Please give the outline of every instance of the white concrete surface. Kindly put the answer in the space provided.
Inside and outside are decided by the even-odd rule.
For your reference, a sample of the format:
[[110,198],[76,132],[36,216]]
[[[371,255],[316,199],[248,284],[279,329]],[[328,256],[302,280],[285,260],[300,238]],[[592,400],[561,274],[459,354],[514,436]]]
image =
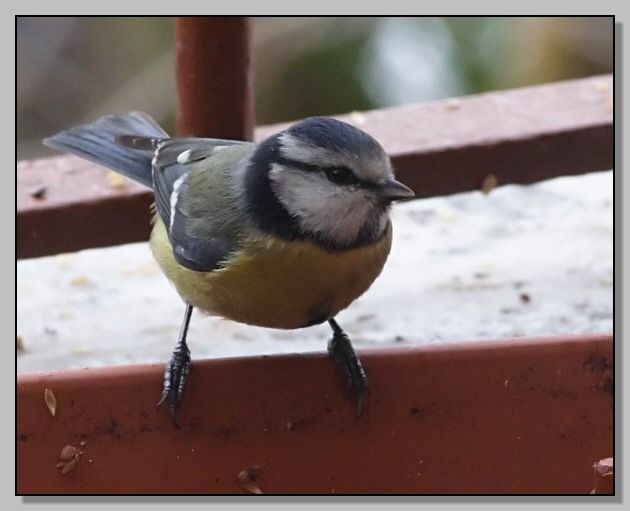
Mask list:
[[[337,317],[340,324],[349,333],[357,350],[386,345],[460,341],[536,335],[610,331],[613,327],[613,174],[609,171],[574,177],[560,178],[528,186],[505,186],[494,189],[489,195],[473,192],[396,204],[393,214],[395,236],[392,253],[383,273],[368,292]],[[185,307],[156,266],[146,242],[17,262],[17,324],[24,348],[17,353],[18,372],[150,362],[167,362],[176,340]],[[194,313],[188,340],[194,359],[325,350],[330,331],[327,324],[295,331],[266,330]]]

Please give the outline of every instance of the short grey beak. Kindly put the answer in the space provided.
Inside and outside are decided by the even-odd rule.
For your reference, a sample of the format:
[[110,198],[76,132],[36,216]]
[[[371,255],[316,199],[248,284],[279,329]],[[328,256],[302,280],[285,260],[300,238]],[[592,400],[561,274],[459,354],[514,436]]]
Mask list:
[[398,200],[409,199],[415,196],[415,193],[409,188],[407,186],[392,178],[390,178],[377,188],[377,193],[380,199],[390,202]]

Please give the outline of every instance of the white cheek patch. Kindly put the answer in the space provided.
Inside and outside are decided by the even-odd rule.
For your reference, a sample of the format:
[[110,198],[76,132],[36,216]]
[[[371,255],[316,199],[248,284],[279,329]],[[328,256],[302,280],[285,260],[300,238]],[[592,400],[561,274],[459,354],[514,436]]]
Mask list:
[[[300,226],[304,232],[316,233],[323,237],[341,244],[352,244],[357,238],[362,228],[371,218],[375,205],[361,188],[354,189],[341,187],[332,183],[323,174],[288,170],[280,165],[273,165],[269,174],[272,185],[280,201],[291,215],[298,219]],[[382,229],[386,226],[387,217],[383,214]]]

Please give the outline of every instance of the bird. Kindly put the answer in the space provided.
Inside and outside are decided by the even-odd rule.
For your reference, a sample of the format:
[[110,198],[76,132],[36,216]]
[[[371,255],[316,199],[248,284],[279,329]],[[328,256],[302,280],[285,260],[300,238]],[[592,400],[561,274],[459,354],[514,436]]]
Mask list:
[[171,137],[147,114],[135,111],[104,116],[93,122],[76,126],[44,139],[43,144],[60,152],[71,153],[110,169],[152,189],[154,196],[152,228],[149,243],[157,264],[183,300],[186,308],[179,336],[164,373],[162,394],[158,407],[167,401],[173,421],[179,426],[176,414],[187,386],[192,359],[186,339],[193,309],[248,325],[278,329],[300,329],[327,322],[333,330],[327,348],[357,405],[357,416],[363,412],[368,378],[348,336],[334,318],[369,288],[382,271],[392,246],[391,203],[412,198],[415,192],[395,178],[392,163],[382,146],[364,130],[332,117],[310,116],[259,142],[192,137]]

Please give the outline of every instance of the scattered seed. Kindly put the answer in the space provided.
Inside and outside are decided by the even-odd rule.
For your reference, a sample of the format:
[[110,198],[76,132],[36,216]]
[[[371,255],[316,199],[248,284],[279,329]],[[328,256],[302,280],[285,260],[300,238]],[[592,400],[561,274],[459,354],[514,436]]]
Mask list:
[[85,276],[81,276],[70,280],[70,285],[74,286],[75,287],[84,287],[89,285],[90,284],[90,280],[86,277]]
[[498,179],[495,174],[489,173],[484,179],[481,186],[481,191],[487,196],[498,184]]
[[531,296],[527,293],[521,293],[520,296],[520,300],[524,303],[529,303],[531,300]]
[[69,461],[63,465],[61,472],[62,474],[66,474],[67,473],[74,469],[80,458],[80,453],[76,453],[78,454]]
[[89,354],[93,351],[90,347],[84,346],[75,346],[71,348],[71,350],[72,354],[76,355],[80,355],[80,356]]
[[74,469],[78,462],[82,454],[80,450],[74,446],[71,445],[67,445],[63,447],[59,456],[60,461],[56,464],[56,468],[61,468],[61,473],[65,474],[69,472]]
[[44,397],[46,405],[51,415],[54,417],[56,413],[57,404],[56,399],[52,390],[47,388],[46,388],[44,393]]
[[61,267],[67,267],[71,261],[72,257],[70,254],[64,254],[59,254],[54,257],[55,262]]
[[455,98],[451,98],[446,101],[445,106],[446,110],[451,111],[459,110],[461,107],[461,100]]
[[71,445],[67,445],[62,448],[59,458],[62,462],[71,460],[79,451],[79,449],[74,446]]
[[18,335],[16,341],[16,349],[19,351],[23,351],[24,349],[24,344],[23,339],[22,337]]
[[35,188],[31,191],[31,195],[33,198],[41,200],[45,198],[47,191],[47,187],[42,185]]
[[123,187],[125,185],[126,181],[125,177],[115,172],[110,172],[105,176],[105,180],[108,186],[115,189]]
[[246,468],[239,472],[237,479],[246,490],[253,494],[262,494],[263,492],[255,482],[260,474],[260,467],[255,465]]
[[600,284],[604,287],[612,287],[614,283],[612,277],[604,277],[604,278],[600,280]]

